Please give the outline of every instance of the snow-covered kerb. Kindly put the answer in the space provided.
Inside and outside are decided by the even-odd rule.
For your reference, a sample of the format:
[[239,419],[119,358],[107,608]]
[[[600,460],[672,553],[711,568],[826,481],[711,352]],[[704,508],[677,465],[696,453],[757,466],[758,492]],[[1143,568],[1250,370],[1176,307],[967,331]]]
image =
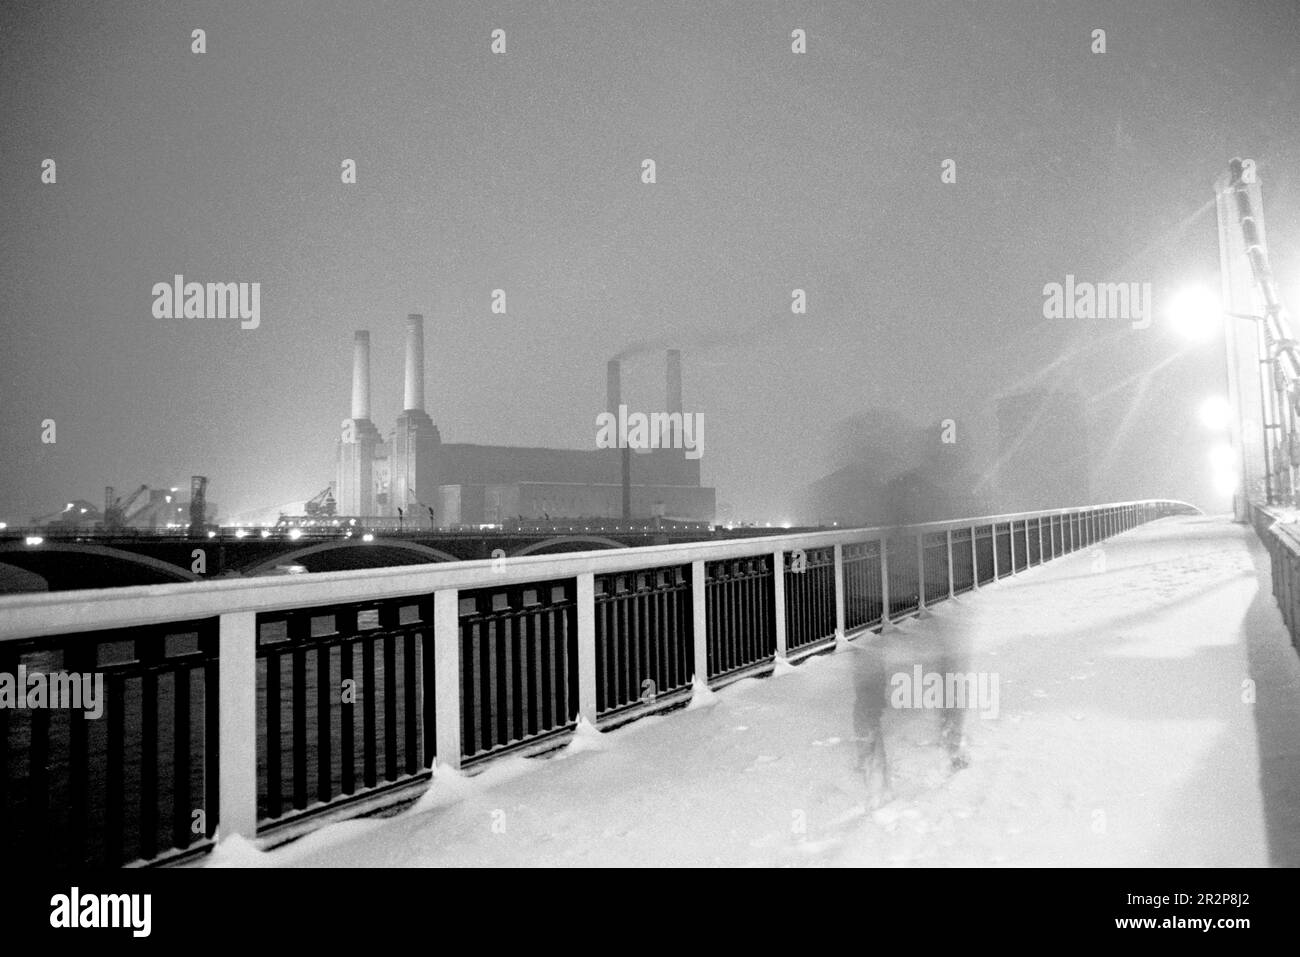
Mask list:
[[[202,838],[300,833],[330,819],[401,800],[428,779],[431,759],[449,768],[526,747],[552,747],[582,719],[606,724],[670,706],[860,631],[924,609],[926,605],[1161,517],[1198,511],[1182,501],[1149,500],[903,526],[365,570],[258,579],[0,597],[0,664],[37,650],[95,661],[99,644],[134,638],[138,648],[182,630],[199,634],[191,659],[165,652],[168,676],[185,671],[190,687],[219,690],[176,716],[205,712],[207,796],[174,788],[172,847],[141,843],[146,859],[206,843]],[[24,828],[48,825],[49,807],[87,808],[89,780],[121,780],[122,747],[138,740],[111,722],[107,752],[91,753],[85,740],[49,741],[50,727],[33,724],[29,747],[66,753],[72,769],[56,795],[48,778],[25,781],[29,807],[4,807],[3,822],[34,809]],[[280,748],[265,748],[268,736],[290,746],[293,813],[259,812],[259,793],[279,795]],[[141,814],[140,829],[162,830],[147,791],[127,801],[110,794],[115,813]],[[355,729],[361,729],[364,770],[336,788],[329,758],[357,763]],[[354,700],[331,701],[337,678],[361,683]],[[140,751],[157,757],[157,728],[146,723],[144,744]],[[159,714],[157,688],[144,681],[144,710]],[[347,671],[333,673],[330,660],[346,651]],[[280,728],[281,690],[293,719]],[[366,655],[366,668],[351,672],[356,648]],[[123,695],[136,684],[109,684],[110,719],[114,686]],[[384,768],[377,771],[376,739],[382,736]],[[259,734],[269,763],[259,772]],[[378,678],[373,664],[376,650],[385,657]],[[375,717],[376,700],[383,704],[382,734]],[[286,630],[268,639],[266,627],[279,624]],[[159,666],[137,661],[142,677]],[[142,780],[156,788],[159,767]],[[204,827],[187,825],[197,810]],[[392,681],[400,660],[403,686]]]

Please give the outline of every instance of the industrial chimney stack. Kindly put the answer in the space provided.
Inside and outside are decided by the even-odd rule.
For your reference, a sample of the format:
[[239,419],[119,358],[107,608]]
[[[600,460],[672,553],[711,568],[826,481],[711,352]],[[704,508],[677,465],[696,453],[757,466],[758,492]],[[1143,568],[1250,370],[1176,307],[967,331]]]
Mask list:
[[428,511],[432,517],[439,500],[438,448],[441,442],[438,430],[425,410],[423,315],[409,313],[406,319],[406,339],[404,398],[404,410],[396,420],[391,448],[390,489],[390,505],[393,512],[400,508],[404,514],[418,515]]
[[356,331],[354,338],[354,361],[352,391],[351,416],[352,420],[368,420],[370,416],[370,378],[369,374],[370,358],[370,344],[368,331]]
[[404,411],[424,411],[424,354],[423,317],[419,314],[409,314],[406,321],[405,391],[404,400]]

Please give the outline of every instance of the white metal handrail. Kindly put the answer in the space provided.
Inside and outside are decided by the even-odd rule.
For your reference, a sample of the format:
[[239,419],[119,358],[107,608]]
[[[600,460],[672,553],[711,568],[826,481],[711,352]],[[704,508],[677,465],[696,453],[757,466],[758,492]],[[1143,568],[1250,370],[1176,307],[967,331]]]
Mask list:
[[530,582],[746,557],[798,549],[819,548],[1071,514],[1098,512],[1131,506],[1178,506],[1197,512],[1195,507],[1177,500],[1142,500],[1073,508],[1041,510],[892,527],[852,528],[821,532],[505,558],[316,573],[299,576],[172,583],[112,588],[0,596],[0,641],[206,618],[229,613],[276,611],[322,605],[385,599],[439,591],[524,584]]

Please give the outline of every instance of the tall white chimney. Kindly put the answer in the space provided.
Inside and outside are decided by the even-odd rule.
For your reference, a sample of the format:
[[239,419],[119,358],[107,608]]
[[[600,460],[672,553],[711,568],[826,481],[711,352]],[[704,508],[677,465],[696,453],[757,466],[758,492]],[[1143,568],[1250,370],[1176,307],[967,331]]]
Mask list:
[[370,419],[370,378],[369,374],[370,346],[368,331],[356,331],[354,339],[354,359],[351,408],[351,418],[355,420]]
[[424,362],[423,317],[419,314],[409,314],[406,323],[405,384],[404,410],[415,410],[424,411]]

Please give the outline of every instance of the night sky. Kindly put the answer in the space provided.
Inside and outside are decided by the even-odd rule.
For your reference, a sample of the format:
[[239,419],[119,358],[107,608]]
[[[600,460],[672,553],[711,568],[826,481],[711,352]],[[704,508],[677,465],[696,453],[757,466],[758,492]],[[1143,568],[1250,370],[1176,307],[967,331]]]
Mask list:
[[[591,448],[604,398],[604,360],[625,349],[624,397],[643,409],[663,403],[663,347],[682,348],[685,406],[707,418],[703,477],[742,518],[782,521],[797,490],[842,463],[842,423],[872,409],[891,408],[938,435],[946,417],[984,461],[996,451],[995,399],[1012,388],[1074,388],[1086,394],[1095,501],[1169,495],[1218,511],[1197,404],[1224,383],[1221,342],[1189,346],[1156,322],[1140,331],[1121,320],[1044,320],[1043,285],[1065,280],[1152,282],[1157,300],[1186,280],[1219,282],[1212,182],[1234,155],[1257,161],[1273,266],[1293,309],[1300,296],[1300,7],[1290,2],[669,3],[15,3],[0,4],[0,516],[12,525],[114,487],[181,485],[203,473],[223,514],[311,497],[334,478],[334,441],[349,410],[352,331],[372,331],[372,417],[384,432],[401,409],[402,323],[411,311],[426,315],[427,406],[445,441]],[[261,282],[261,327],[242,331],[237,320],[154,319],[151,288],[179,273],[194,281]],[[794,287],[808,290],[808,314],[790,314]],[[508,315],[489,312],[492,289],[507,290]],[[344,158],[357,161],[357,185],[339,182]],[[808,53],[791,53],[792,29],[807,30]],[[41,184],[41,161],[57,160],[57,184]],[[656,160],[657,183],[640,183],[642,159]],[[57,421],[57,443],[41,444],[41,421]],[[506,30],[506,55],[488,49],[494,28]],[[1090,52],[1092,29],[1105,29],[1107,53]],[[206,30],[207,52],[190,52],[192,29]],[[956,160],[956,183],[939,179],[947,158]]]

